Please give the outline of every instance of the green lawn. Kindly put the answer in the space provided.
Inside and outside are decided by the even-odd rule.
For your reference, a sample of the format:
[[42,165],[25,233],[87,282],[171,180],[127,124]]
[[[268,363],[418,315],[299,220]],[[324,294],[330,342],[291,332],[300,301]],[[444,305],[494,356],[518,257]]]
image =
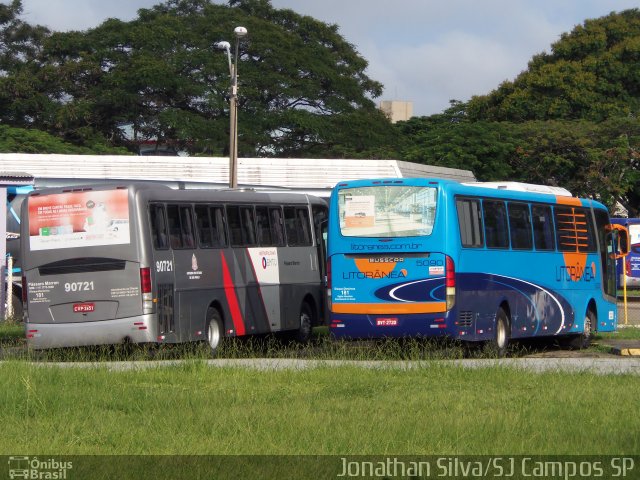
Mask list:
[[0,437],[0,453],[13,455],[134,454],[275,454],[342,455],[381,454],[638,454],[640,450],[640,418],[637,414],[637,395],[640,385],[638,376],[553,373],[538,374],[502,368],[471,370],[434,363],[426,367],[406,371],[324,367],[300,371],[260,371],[237,368],[214,368],[195,360],[179,366],[119,372],[98,368],[81,369],[31,365],[17,360],[1,364],[0,410],[3,414],[3,433]]
[[606,333],[597,333],[594,337],[595,342],[599,339],[634,339],[640,340],[640,328],[636,327],[621,327],[616,332]]
[[0,321],[0,345],[15,344],[19,342],[23,339],[25,335],[24,330],[24,325],[21,323],[8,322]]

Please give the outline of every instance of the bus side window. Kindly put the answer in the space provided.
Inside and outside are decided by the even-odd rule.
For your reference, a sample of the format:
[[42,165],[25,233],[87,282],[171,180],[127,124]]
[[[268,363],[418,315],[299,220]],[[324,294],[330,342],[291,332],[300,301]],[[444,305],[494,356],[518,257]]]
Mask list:
[[196,223],[197,233],[198,231],[199,246],[203,248],[209,248],[213,247],[214,243],[212,229],[212,224],[209,209],[206,205],[196,205],[195,208]]
[[244,206],[240,208],[241,212],[241,222],[242,230],[243,244],[248,246],[252,246],[256,245],[255,226],[255,219],[254,214],[253,207]]
[[284,207],[285,223],[285,228],[289,247],[290,246],[307,246],[312,244],[311,238],[309,213],[306,208]]
[[243,242],[242,235],[242,228],[240,218],[240,207],[236,205],[227,205],[227,218],[230,237],[231,246],[242,246]]
[[179,210],[177,205],[167,205],[167,217],[168,221],[169,233],[170,246],[175,249],[183,247],[182,243],[180,223],[179,214]]
[[297,218],[301,233],[301,245],[309,246],[312,245],[312,239],[310,225],[310,221],[309,212],[307,208],[297,208]]
[[211,221],[212,219],[213,238],[214,246],[221,247],[226,247],[227,243],[225,223],[224,214],[224,210],[222,206],[210,206]]
[[478,248],[483,246],[484,242],[482,228],[482,222],[480,210],[480,203],[478,200],[466,199],[458,199],[456,203],[461,242],[464,247]]
[[533,224],[534,242],[536,250],[547,251],[555,250],[555,243],[553,231],[553,222],[551,212],[551,207],[540,205],[533,205],[532,208]]
[[533,245],[532,236],[532,231],[530,213],[528,204],[510,202],[508,205],[509,225],[512,249],[531,250]]
[[483,208],[485,232],[486,244],[488,248],[509,248],[509,240],[507,224],[507,218],[505,205],[503,201],[483,200]]
[[563,251],[584,253],[588,252],[592,252],[596,250],[591,216],[586,213],[585,209],[573,207],[563,207],[555,206],[555,220],[557,232],[557,241],[559,250]]
[[195,248],[195,243],[192,210],[191,206],[181,206],[180,209],[181,230],[180,231],[182,239],[182,245],[186,248]]
[[270,221],[271,235],[273,242],[275,246],[284,246],[285,244],[284,226],[283,217],[282,211],[280,207],[270,207],[269,210]]
[[167,228],[163,204],[151,204],[149,208],[150,212],[151,230],[153,246],[157,249],[168,249],[169,246],[168,241]]
[[298,245],[298,231],[296,227],[295,207],[284,207],[285,228],[287,240],[287,244],[290,246],[294,246]]
[[254,218],[253,207],[246,206],[227,205],[227,216],[232,246],[255,246],[255,222]]
[[256,223],[257,243],[262,246],[270,246],[273,244],[271,236],[271,231],[269,223],[269,215],[268,210],[266,206],[256,206],[255,210],[256,214]]
[[[313,206],[312,209],[313,224],[316,232],[320,232],[321,230],[320,226],[327,220],[328,216],[328,211],[327,207],[323,206]],[[322,244],[321,243],[321,238],[316,239],[318,245]]]

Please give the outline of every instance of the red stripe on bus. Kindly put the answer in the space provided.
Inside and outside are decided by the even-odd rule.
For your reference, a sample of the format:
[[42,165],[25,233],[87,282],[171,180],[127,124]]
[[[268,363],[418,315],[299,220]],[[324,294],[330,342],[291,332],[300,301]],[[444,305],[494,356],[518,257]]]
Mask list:
[[240,336],[245,334],[245,327],[242,316],[232,277],[225,258],[223,252],[220,252],[222,264],[223,284],[225,294],[230,311],[236,334]]

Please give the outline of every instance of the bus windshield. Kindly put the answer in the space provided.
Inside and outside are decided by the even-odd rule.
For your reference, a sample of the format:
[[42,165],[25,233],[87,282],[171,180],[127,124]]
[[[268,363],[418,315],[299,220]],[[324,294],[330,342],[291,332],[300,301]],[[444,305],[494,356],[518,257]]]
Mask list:
[[433,229],[436,209],[436,188],[421,186],[383,186],[378,185],[369,187],[348,188],[338,191],[338,209],[340,225],[340,230],[343,236],[354,237],[400,237],[427,236],[431,234]]

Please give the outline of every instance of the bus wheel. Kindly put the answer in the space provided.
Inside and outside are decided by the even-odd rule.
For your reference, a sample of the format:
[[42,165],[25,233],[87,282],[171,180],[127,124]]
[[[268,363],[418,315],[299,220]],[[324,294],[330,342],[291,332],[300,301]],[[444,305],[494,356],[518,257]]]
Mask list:
[[592,333],[597,321],[596,317],[593,311],[589,310],[586,315],[584,321],[584,325],[583,332],[572,337],[569,342],[569,346],[574,349],[585,349],[589,347],[591,341]]
[[209,308],[207,316],[207,341],[212,355],[215,355],[221,344],[224,337],[223,323],[222,318],[218,310],[214,308]]
[[293,339],[298,342],[303,343],[308,342],[311,336],[312,330],[312,323],[313,315],[312,310],[308,303],[305,300],[301,306],[299,317],[300,324],[298,329],[295,333]]
[[507,351],[510,338],[509,320],[507,315],[503,308],[499,308],[496,317],[494,337],[490,344],[492,351],[500,358],[506,356]]

